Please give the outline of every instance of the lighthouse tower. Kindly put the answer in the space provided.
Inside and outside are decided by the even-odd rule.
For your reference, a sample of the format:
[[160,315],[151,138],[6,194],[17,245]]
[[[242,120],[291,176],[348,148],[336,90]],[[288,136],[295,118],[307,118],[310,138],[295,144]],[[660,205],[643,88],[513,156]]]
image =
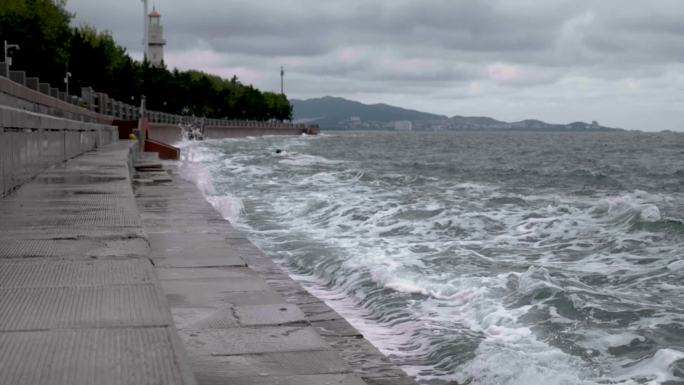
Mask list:
[[163,37],[163,28],[160,21],[161,15],[154,9],[148,14],[148,16],[146,58],[152,66],[161,67],[163,63],[163,49],[166,42]]

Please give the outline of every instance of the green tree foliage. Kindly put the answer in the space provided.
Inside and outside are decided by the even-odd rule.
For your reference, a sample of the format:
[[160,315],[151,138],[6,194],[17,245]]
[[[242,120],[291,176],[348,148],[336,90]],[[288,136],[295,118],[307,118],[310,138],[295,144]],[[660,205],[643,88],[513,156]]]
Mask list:
[[133,60],[124,49],[116,43],[109,32],[100,32],[90,26],[70,27],[72,15],[65,10],[65,0],[0,0],[0,42],[4,40],[21,45],[21,49],[13,54],[13,68],[25,70],[29,76],[36,76],[64,89],[63,81],[67,67],[72,74],[70,81],[70,90],[79,90],[83,87],[91,87],[98,91],[105,92],[114,99],[137,105],[140,95],[147,95],[148,109],[178,114],[190,114],[212,118],[269,120],[289,120],[292,116],[292,107],[286,96],[268,92],[262,92],[250,85],[244,85],[235,77],[229,80],[198,71],[183,71],[158,68]]
[[0,43],[5,40],[20,44],[20,51],[13,53],[13,67],[24,69],[33,76],[37,76],[54,84],[62,84],[66,65],[68,58],[68,52],[72,29],[68,26],[72,16],[64,9],[64,1],[40,0],[0,0]]

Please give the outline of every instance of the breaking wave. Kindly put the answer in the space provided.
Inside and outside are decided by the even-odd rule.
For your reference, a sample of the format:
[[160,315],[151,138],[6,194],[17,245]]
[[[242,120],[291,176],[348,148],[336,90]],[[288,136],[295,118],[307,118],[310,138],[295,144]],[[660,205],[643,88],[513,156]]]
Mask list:
[[[684,382],[684,246],[683,195],[670,188],[678,182],[661,177],[677,173],[652,172],[648,153],[632,167],[614,167],[611,174],[601,164],[609,153],[619,158],[635,152],[627,137],[612,138],[613,151],[586,149],[596,138],[566,136],[546,138],[553,151],[538,152],[540,138],[512,141],[503,136],[357,134],[334,136],[211,141],[185,146],[182,174],[195,182],[213,205],[230,221],[237,224],[311,291],[342,313],[385,353],[424,384],[663,384]],[[558,162],[573,156],[571,149],[581,145],[594,168],[559,167]],[[511,142],[552,159],[538,158],[536,166],[513,150]],[[682,169],[681,159],[672,157],[671,167]],[[493,148],[499,156],[491,157],[479,148]],[[273,154],[276,148],[287,150],[287,155]],[[413,147],[417,137],[422,145]]]

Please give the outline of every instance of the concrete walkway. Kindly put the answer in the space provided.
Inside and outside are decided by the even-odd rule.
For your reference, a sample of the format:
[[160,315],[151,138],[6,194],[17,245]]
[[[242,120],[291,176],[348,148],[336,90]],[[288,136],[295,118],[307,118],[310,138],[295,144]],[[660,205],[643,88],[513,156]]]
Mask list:
[[273,262],[227,222],[205,201],[195,186],[159,168],[158,161],[142,162],[135,197],[130,176],[131,142],[119,142],[78,157],[58,167],[47,170],[0,202],[0,384],[53,385],[119,384],[182,385],[204,384],[347,385],[406,385],[415,383],[386,359],[345,320],[287,276]]
[[149,249],[132,193],[128,162],[131,142],[119,142],[74,159],[59,167],[48,170],[0,202],[0,384],[54,385],[103,384],[196,384],[154,269],[148,258]]
[[137,175],[136,196],[144,227],[148,233],[152,252],[151,256],[171,306],[172,313],[187,351],[199,385],[231,384],[236,385],[308,385],[329,384],[352,385],[415,385],[414,381],[394,366],[338,314],[295,282],[239,232],[220,216],[205,200],[195,186],[177,177],[173,168],[168,175],[151,169]]

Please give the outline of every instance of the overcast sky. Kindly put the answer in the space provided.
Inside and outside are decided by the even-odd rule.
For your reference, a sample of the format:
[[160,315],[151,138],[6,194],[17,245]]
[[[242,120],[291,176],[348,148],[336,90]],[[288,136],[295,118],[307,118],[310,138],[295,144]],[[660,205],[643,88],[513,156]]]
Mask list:
[[[284,64],[286,72],[285,88],[289,98],[340,96],[368,103],[380,102],[447,115],[488,116],[507,121],[535,118],[554,123],[597,120],[603,125],[642,130],[684,130],[684,0],[284,0],[156,0],[156,9],[161,13],[167,45],[165,55],[166,65],[183,69],[196,68],[228,78],[233,75],[264,90],[279,90],[279,67]],[[109,31],[136,59],[142,56],[142,3],[138,0],[103,1],[68,0],[67,8],[76,14],[76,24],[86,23]]]

